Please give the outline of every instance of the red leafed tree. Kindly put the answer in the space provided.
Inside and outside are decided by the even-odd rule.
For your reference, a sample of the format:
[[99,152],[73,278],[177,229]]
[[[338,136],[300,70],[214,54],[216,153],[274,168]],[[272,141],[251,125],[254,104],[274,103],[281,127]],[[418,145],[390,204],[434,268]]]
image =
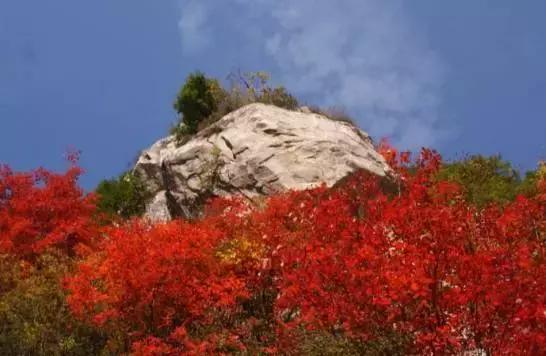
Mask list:
[[253,216],[252,221],[263,225],[256,229],[265,235],[258,236],[270,249],[268,273],[275,275],[275,285],[278,295],[275,307],[278,321],[289,329],[304,325],[309,328],[342,332],[367,343],[394,334],[407,335],[406,351],[445,354],[479,349],[490,352],[526,352],[534,354],[546,348],[546,272],[544,243],[546,224],[545,205],[539,199],[531,200],[521,197],[505,208],[492,207],[478,211],[463,201],[457,186],[435,181],[434,175],[439,166],[439,155],[425,149],[413,168],[417,172],[410,174],[404,163],[409,157],[393,153],[390,164],[397,169],[399,186],[389,194],[385,192],[380,180],[366,175],[354,178],[339,189],[327,192],[303,193],[284,202],[274,199],[260,220]]
[[82,171],[72,158],[72,166],[63,174],[54,173],[44,169],[40,169],[27,173],[14,172],[6,166],[0,166],[0,253],[8,253],[30,259],[50,247],[56,247],[71,253],[73,248],[79,243],[89,242],[95,234],[95,225],[92,221],[92,217],[95,211],[94,197],[83,193],[76,183]]
[[445,354],[476,350],[488,352],[528,353],[535,354],[546,347],[545,250],[546,210],[544,200],[520,198],[507,206],[479,210],[465,202],[457,185],[436,181],[435,175],[440,165],[440,157],[432,151],[424,150],[417,161],[409,165],[409,156],[389,148],[386,155],[396,172],[395,184],[367,174],[355,176],[337,188],[287,194],[270,199],[266,208],[247,215],[228,209],[217,222],[235,241],[244,238],[257,254],[249,254],[239,247],[239,256],[247,274],[247,282],[255,295],[263,294],[264,290],[275,295],[273,309],[278,326],[278,341],[280,347],[297,347],[298,335],[301,327],[344,335],[363,343],[400,341],[404,352]]
[[[222,263],[216,254],[223,235],[212,227],[179,221],[153,226],[143,222],[133,221],[121,227],[106,229],[105,234],[106,238],[98,247],[98,252],[89,256],[80,266],[77,274],[65,281],[71,294],[68,301],[76,315],[104,328],[116,328],[130,336],[128,342],[134,342],[134,353],[139,354],[159,354],[203,351],[223,342],[230,345],[231,335],[224,335],[214,324],[223,325],[224,317],[237,308],[237,299],[246,296],[245,283],[233,273],[230,265]],[[219,333],[209,337],[207,327],[215,330]]]
[[383,148],[384,153],[394,171],[389,179],[361,173],[333,187],[279,195],[256,207],[234,200],[219,200],[210,206],[203,221],[152,225],[136,222],[108,229],[99,249],[87,257],[76,274],[67,280],[72,309],[78,315],[105,327],[112,325],[129,334],[134,354],[222,353],[245,348],[264,352],[297,353],[306,336],[316,332],[344,339],[376,351],[381,344],[383,354],[455,354],[467,351],[512,354],[539,354],[546,349],[546,206],[544,182],[539,183],[543,192],[534,198],[518,197],[513,203],[481,209],[465,202],[459,186],[436,180],[441,158],[435,152],[424,149],[415,161],[391,148]]

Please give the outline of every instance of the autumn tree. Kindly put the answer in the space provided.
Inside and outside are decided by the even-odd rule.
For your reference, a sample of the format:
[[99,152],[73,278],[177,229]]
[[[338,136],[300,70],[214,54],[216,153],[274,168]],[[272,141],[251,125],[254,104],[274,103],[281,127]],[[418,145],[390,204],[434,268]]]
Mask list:
[[139,352],[145,350],[160,349],[181,352],[195,352],[209,349],[237,347],[229,331],[229,314],[236,312],[238,299],[246,296],[245,282],[234,274],[230,265],[226,263],[220,263],[216,256],[216,248],[222,241],[223,236],[219,231],[203,226],[180,221],[152,226],[142,222],[132,221],[121,227],[104,231],[108,238],[100,245],[96,254],[92,254],[80,265],[78,273],[65,281],[70,294],[68,300],[75,315],[111,332],[112,337],[121,334],[129,337],[117,346],[117,352],[126,351],[126,343]]
[[60,282],[65,275],[72,272],[78,246],[87,245],[97,237],[94,197],[86,194],[76,184],[82,169],[77,168],[74,155],[70,168],[64,173],[55,173],[42,169],[29,172],[16,172],[5,166],[0,167],[0,354],[7,355],[33,354],[38,355],[66,354],[77,355],[94,355],[101,351],[105,339],[100,332],[76,320],[72,315],[65,300],[66,292]]
[[522,352],[535,353],[544,348],[545,336],[544,293],[540,291],[546,286],[544,271],[545,204],[539,196],[531,199],[521,196],[514,202],[481,210],[466,201],[463,188],[455,184],[436,180],[441,164],[437,153],[425,150],[415,162],[391,149],[385,153],[398,175],[399,190],[385,192],[381,179],[370,175],[357,175],[337,189],[300,192],[272,198],[265,209],[255,211],[237,223],[240,213],[228,209],[218,221],[233,238],[233,249],[228,256],[239,260],[249,274],[247,278],[256,295],[273,293],[274,297],[261,301],[272,304],[277,325],[277,342],[280,347],[298,348],[305,344],[305,335],[330,335],[330,339],[343,343],[346,337],[360,345],[356,350],[390,354],[425,353],[441,354],[480,350],[488,353],[503,352]]
[[530,197],[520,195],[499,205],[494,202],[482,207],[468,201],[464,188],[455,182],[437,179],[442,165],[440,156],[434,151],[424,150],[414,159],[389,147],[381,147],[382,152],[394,171],[387,185],[384,178],[361,172],[332,188],[320,187],[312,190],[280,194],[264,201],[251,203],[237,199],[216,199],[207,207],[204,219],[190,223],[181,221],[154,225],[136,220],[107,230],[99,248],[89,253],[75,274],[67,279],[70,307],[79,318],[100,326],[115,338],[116,333],[128,336],[125,347],[136,354],[269,353],[299,354],[319,350],[324,353],[367,354],[457,354],[468,352],[519,354],[538,354],[546,348],[546,263],[546,180],[542,177],[536,180],[538,193]]
[[30,172],[15,172],[6,166],[0,167],[0,253],[7,253],[31,259],[51,247],[59,248],[71,254],[77,244],[90,242],[95,235],[95,225],[92,218],[96,210],[94,196],[85,194],[76,184],[82,170],[73,163],[65,173],[60,174],[41,169]]

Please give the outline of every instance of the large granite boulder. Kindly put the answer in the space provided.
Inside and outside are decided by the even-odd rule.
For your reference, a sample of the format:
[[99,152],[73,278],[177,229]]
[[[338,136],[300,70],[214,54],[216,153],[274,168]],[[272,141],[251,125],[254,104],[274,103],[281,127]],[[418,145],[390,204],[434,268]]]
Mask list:
[[290,111],[278,107],[256,103],[245,106],[227,115],[214,124],[201,131],[183,145],[178,146],[173,136],[162,139],[141,153],[134,171],[143,179],[154,198],[149,202],[146,215],[153,220],[166,220],[179,216],[190,218],[198,216],[203,203],[212,196],[226,196],[241,195],[250,199],[291,189],[300,190],[314,187],[324,183],[331,186],[352,172],[363,169],[381,176],[389,175],[390,169],[381,155],[376,152],[370,138],[367,134],[348,122],[336,121],[308,110]]

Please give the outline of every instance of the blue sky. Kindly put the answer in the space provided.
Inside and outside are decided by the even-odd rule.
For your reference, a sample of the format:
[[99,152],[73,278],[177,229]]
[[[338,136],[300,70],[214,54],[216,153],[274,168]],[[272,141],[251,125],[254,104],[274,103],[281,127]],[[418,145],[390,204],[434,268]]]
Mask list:
[[70,146],[82,150],[82,165],[88,170],[81,183],[91,189],[100,179],[116,175],[128,168],[139,151],[164,135],[175,120],[172,102],[178,88],[188,73],[198,69],[223,79],[232,69],[270,71],[276,83],[284,85],[308,103],[343,107],[355,117],[362,128],[376,138],[387,137],[401,148],[414,148],[424,145],[436,148],[448,158],[468,153],[501,154],[523,170],[533,168],[538,160],[546,157],[546,2],[501,0],[434,1],[370,0],[157,0],[1,0],[0,6],[0,161],[20,170],[41,166],[56,169],[64,168],[63,154]]

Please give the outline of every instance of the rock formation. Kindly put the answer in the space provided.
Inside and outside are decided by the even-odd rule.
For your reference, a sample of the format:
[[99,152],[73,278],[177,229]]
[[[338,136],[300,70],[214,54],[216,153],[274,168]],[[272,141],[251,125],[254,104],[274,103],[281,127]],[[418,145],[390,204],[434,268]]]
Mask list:
[[315,187],[323,183],[331,186],[355,170],[364,169],[380,176],[388,175],[390,169],[381,155],[375,151],[371,140],[367,134],[348,122],[336,121],[308,110],[291,111],[273,106],[255,103],[245,106],[225,116],[214,124],[199,132],[187,142],[178,147],[174,136],[161,139],[141,154],[135,167],[135,172],[141,177],[153,196],[147,207],[146,215],[153,220],[167,220],[177,216],[191,218],[197,216],[203,203],[212,196],[224,196],[241,195],[250,199],[291,189],[298,190]]

